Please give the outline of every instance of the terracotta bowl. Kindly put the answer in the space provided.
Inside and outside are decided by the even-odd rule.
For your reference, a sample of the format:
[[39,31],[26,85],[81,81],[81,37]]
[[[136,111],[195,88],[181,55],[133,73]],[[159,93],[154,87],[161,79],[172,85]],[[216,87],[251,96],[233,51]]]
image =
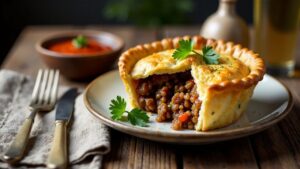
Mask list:
[[[111,69],[115,61],[120,55],[124,46],[124,41],[117,36],[110,33],[99,31],[80,31],[60,34],[45,38],[36,44],[36,49],[47,66],[51,68],[60,70],[61,74],[65,76],[66,78],[74,80],[90,80],[107,71]],[[89,54],[66,54],[53,51],[48,49],[50,45],[51,45],[57,42],[71,39],[75,38],[79,34],[84,36],[95,40],[100,42],[105,45],[112,47],[112,51]]]

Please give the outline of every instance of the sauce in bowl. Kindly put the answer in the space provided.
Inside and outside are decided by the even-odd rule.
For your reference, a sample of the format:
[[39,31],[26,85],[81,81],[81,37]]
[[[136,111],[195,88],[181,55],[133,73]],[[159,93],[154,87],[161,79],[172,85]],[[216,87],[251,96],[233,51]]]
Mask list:
[[57,42],[49,46],[48,49],[53,51],[65,54],[89,54],[104,53],[112,50],[113,49],[109,46],[103,44],[93,39],[86,39],[86,43],[84,46],[80,47],[74,45],[74,40],[70,39],[71,40],[60,41],[62,42]]

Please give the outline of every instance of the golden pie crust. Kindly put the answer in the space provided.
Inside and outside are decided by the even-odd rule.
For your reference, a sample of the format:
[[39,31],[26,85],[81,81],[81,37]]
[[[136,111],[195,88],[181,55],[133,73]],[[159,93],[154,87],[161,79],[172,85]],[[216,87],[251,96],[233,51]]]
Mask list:
[[[241,45],[236,45],[231,42],[225,42],[221,40],[206,39],[200,36],[185,36],[171,39],[165,39],[151,43],[137,46],[129,49],[122,54],[118,63],[120,75],[129,96],[129,100],[132,107],[139,107],[138,98],[134,81],[138,79],[142,79],[155,74],[171,74],[191,70],[191,74],[197,86],[197,91],[202,102],[198,120],[195,129],[199,131],[205,131],[226,126],[238,120],[241,115],[245,110],[257,83],[262,80],[265,72],[265,65],[263,60],[256,54],[252,51],[246,48],[242,48]],[[201,50],[203,46],[212,46],[215,51],[221,55],[220,59],[225,61],[223,65],[207,65],[195,57],[189,57],[179,62],[171,57],[173,52],[178,46],[178,42],[182,39],[192,39],[194,42],[194,50]],[[218,69],[218,73],[214,73],[216,69]]]

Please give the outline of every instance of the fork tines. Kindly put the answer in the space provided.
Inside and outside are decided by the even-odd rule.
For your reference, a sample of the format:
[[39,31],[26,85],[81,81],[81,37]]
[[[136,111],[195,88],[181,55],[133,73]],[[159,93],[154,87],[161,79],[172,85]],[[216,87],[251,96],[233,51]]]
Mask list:
[[56,101],[57,94],[58,88],[59,75],[59,71],[57,70],[49,69],[51,70],[45,69],[47,70],[39,69],[37,77],[35,83],[32,95],[31,105],[36,105],[34,104],[43,105],[54,105]]

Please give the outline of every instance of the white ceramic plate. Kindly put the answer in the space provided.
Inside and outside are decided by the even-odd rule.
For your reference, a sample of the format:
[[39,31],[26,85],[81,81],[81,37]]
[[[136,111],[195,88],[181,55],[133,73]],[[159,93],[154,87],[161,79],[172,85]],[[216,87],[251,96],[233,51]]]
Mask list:
[[[150,123],[149,127],[144,127],[134,126],[129,123],[112,120],[109,109],[110,101],[118,95],[128,99],[122,82],[117,71],[111,71],[95,79],[87,88],[84,94],[84,98],[85,104],[89,111],[98,118],[105,124],[115,129],[125,133],[139,137],[157,141],[185,144],[189,143],[192,144],[203,144],[226,140],[237,138],[259,132],[274,124],[287,115],[291,108],[293,103],[290,91],[282,84],[277,80],[269,75],[265,75],[263,81],[260,82],[255,89],[253,96],[244,115],[235,123],[227,127],[205,132],[200,132],[192,130],[186,130],[176,131],[171,128],[171,122],[159,123],[155,122],[156,114],[152,114],[150,117]],[[132,109],[128,105],[127,109]]]

